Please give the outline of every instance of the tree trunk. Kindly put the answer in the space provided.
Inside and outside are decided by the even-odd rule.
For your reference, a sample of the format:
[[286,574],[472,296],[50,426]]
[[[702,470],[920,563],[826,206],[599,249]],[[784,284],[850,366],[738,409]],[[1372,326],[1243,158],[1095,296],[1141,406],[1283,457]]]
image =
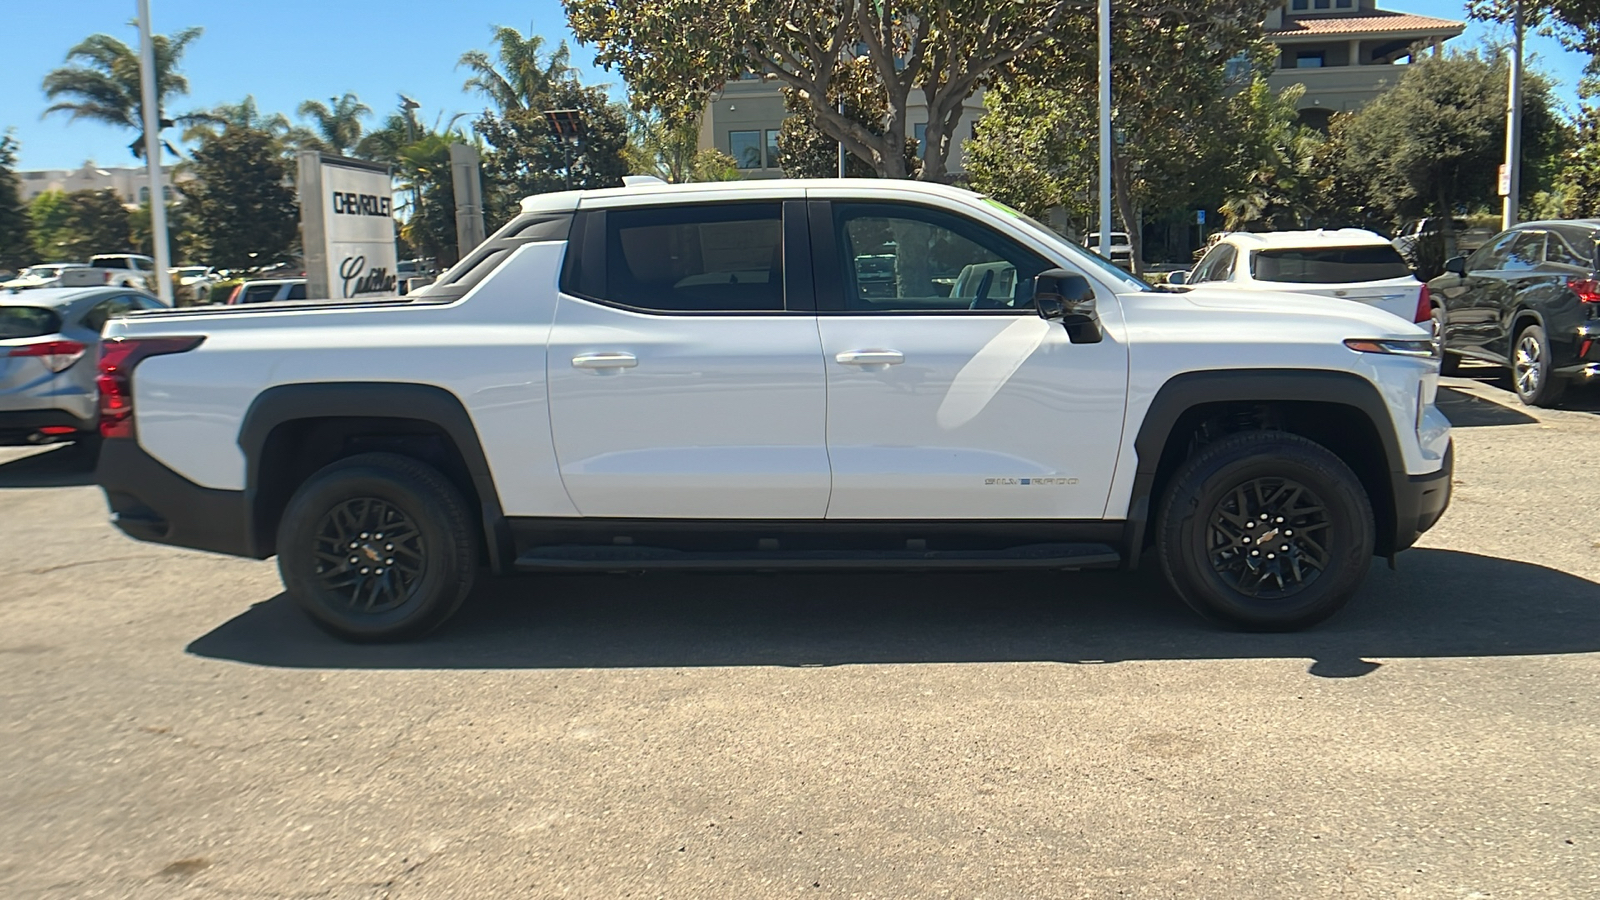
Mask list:
[[[1143,273],[1142,250],[1142,236],[1136,225],[1137,220],[1127,179],[1127,161],[1113,153],[1112,166],[1113,195],[1117,214],[1122,220],[1129,236],[1131,251],[1130,267],[1134,275],[1142,277]],[[1101,229],[1106,232],[1115,230],[1111,223],[1101,223]]]

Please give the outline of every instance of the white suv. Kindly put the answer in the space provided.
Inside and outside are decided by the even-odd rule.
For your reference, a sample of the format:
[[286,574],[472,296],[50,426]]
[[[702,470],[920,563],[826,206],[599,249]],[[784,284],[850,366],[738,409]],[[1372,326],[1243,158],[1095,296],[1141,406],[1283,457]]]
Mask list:
[[1236,232],[1222,237],[1187,275],[1170,279],[1170,284],[1187,284],[1196,290],[1267,291],[1333,297],[1364,303],[1415,323],[1428,322],[1431,314],[1426,285],[1419,281],[1391,242],[1374,232],[1358,229],[1258,233]]

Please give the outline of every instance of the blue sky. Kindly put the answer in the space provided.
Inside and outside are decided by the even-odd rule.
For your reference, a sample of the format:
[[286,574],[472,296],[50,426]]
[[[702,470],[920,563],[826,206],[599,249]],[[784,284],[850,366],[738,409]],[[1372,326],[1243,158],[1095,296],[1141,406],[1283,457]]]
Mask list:
[[[270,4],[208,0],[150,0],[156,31],[165,32],[191,25],[203,25],[206,34],[192,45],[182,67],[191,84],[191,96],[176,101],[169,112],[208,108],[253,94],[263,110],[290,113],[306,98],[325,99],[351,90],[382,114],[393,108],[398,91],[419,100],[428,116],[481,110],[483,101],[460,90],[465,74],[454,67],[463,51],[488,47],[490,25],[503,24],[535,31],[553,42],[570,37],[559,0],[481,0],[438,7],[430,4],[283,0]],[[125,24],[135,16],[135,0],[72,0],[68,3],[9,3],[4,56],[0,68],[0,130],[11,126],[21,143],[21,168],[68,168],[92,159],[100,165],[133,165],[127,146],[135,135],[88,122],[72,122],[59,113],[41,121],[47,102],[39,86],[44,74],[61,64],[68,48],[92,32],[109,32],[136,47],[137,31]],[[1530,43],[1538,65],[1558,81],[1560,99],[1571,107],[1584,60],[1548,39],[1536,38]],[[1461,0],[1380,0],[1380,7],[1445,18],[1464,19]],[[573,60],[592,82],[620,85],[619,77],[592,67],[593,52],[574,45]],[[1470,46],[1491,35],[1493,30],[1475,23],[1453,46]]]

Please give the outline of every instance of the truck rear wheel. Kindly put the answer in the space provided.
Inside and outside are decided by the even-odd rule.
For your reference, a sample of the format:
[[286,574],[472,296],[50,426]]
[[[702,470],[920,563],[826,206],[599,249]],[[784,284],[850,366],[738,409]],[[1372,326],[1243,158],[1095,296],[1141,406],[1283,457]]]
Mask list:
[[288,594],[319,626],[342,639],[358,642],[395,641],[418,637],[438,627],[458,609],[471,589],[477,566],[477,535],[466,500],[444,476],[430,466],[399,454],[367,453],[336,461],[314,474],[295,493],[283,515],[277,534],[279,569]]
[[1185,602],[1203,615],[1246,630],[1287,631],[1314,625],[1340,610],[1358,591],[1372,559],[1375,531],[1370,502],[1358,477],[1336,456],[1319,444],[1299,436],[1280,432],[1244,432],[1202,447],[1176,472],[1157,519],[1157,554],[1169,583]]

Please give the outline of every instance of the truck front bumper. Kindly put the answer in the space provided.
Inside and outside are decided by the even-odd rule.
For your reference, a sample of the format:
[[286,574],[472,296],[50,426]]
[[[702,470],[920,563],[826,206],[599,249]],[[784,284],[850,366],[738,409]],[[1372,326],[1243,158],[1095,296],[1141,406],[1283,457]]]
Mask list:
[[1396,530],[1393,549],[1399,551],[1411,547],[1420,535],[1435,525],[1448,507],[1451,498],[1453,470],[1453,442],[1446,450],[1441,468],[1435,473],[1417,476],[1409,476],[1394,485]]
[[113,523],[126,534],[140,540],[238,556],[265,558],[253,549],[250,533],[246,492],[211,489],[194,484],[145,452],[134,439],[107,439],[102,446],[95,479],[106,495]]

